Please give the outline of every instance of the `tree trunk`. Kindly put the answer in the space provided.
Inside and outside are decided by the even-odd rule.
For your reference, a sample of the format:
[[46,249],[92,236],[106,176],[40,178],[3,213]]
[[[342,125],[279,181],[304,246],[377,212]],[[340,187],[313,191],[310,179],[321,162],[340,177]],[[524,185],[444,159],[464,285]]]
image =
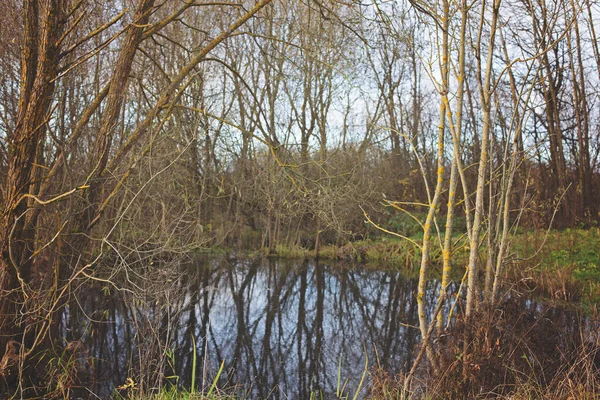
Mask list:
[[[0,222],[0,288],[2,292],[0,299],[0,351],[4,351],[10,341],[15,340],[25,346],[24,351],[29,353],[35,345],[35,330],[41,329],[47,321],[37,320],[39,316],[34,313],[35,306],[29,297],[44,281],[51,269],[33,270],[34,229],[24,229],[25,215],[31,209],[29,203],[33,181],[35,161],[41,156],[40,152],[53,97],[60,58],[57,44],[62,34],[65,21],[66,1],[44,1],[28,0],[23,3],[24,19],[24,40],[21,65],[21,87],[16,128],[8,139],[9,148],[8,171],[3,213]],[[4,375],[9,371],[0,371]]]

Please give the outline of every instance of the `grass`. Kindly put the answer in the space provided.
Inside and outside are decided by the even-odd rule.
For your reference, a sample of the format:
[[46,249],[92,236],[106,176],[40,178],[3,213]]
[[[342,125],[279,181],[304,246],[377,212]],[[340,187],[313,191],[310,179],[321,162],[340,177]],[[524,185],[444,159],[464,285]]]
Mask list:
[[[549,299],[578,304],[590,311],[597,312],[597,305],[600,301],[600,228],[593,227],[588,229],[574,229],[543,231],[522,231],[512,238],[510,252],[505,270],[505,282],[512,283],[517,282],[521,288],[533,291]],[[380,267],[398,269],[409,275],[417,274],[421,259],[421,252],[418,246],[422,240],[422,232],[413,220],[400,219],[391,221],[395,232],[399,232],[408,237],[411,241],[383,234],[376,234],[369,238],[351,242],[341,245],[327,244],[320,248],[319,259],[326,261],[342,260],[368,263]],[[271,249],[265,248],[248,253],[252,256],[276,257],[285,259],[314,258],[314,250],[296,245],[280,244]],[[455,247],[452,255],[453,273],[452,279],[460,280],[468,260],[469,252],[466,236],[455,236]],[[441,275],[441,247],[434,236],[431,258],[431,278]],[[223,248],[207,249],[208,254],[214,254],[226,252]],[[481,254],[485,255],[485,248],[481,248]]]
[[143,400],[234,400],[235,396],[221,391],[218,387],[218,383],[224,369],[225,364],[225,360],[222,361],[219,368],[206,393],[196,391],[196,384],[197,358],[196,343],[194,335],[190,335],[193,345],[193,353],[191,371],[191,386],[189,391],[179,389],[176,385],[172,385],[168,388],[163,388],[157,393],[141,393],[137,392],[135,382],[130,378],[128,378],[126,384],[116,389],[115,397],[118,399]]
[[[558,308],[548,308],[532,310],[523,307],[522,300],[514,299],[496,308],[492,317],[489,310],[480,309],[471,322],[461,321],[449,330],[443,346],[439,348],[439,375],[423,369],[417,376],[411,399],[482,399],[486,398],[519,400],[532,399],[598,399],[600,391],[600,342],[597,335],[589,335],[595,331],[586,324],[578,325],[572,318],[578,319],[573,315],[566,319],[572,323],[561,323],[542,316],[549,315]],[[402,390],[403,375],[389,375],[385,370],[374,370],[369,399],[398,399]],[[468,337],[468,349],[465,357],[464,337]]]
[[[595,310],[600,300],[600,228],[541,231],[524,231],[513,237],[511,244],[512,260],[506,270],[508,281],[518,282],[526,289],[534,291],[550,299],[578,303],[588,310]],[[409,241],[389,236],[379,236],[372,239],[367,239],[348,243],[342,246],[330,245],[322,246],[318,257],[323,260],[343,260],[365,262],[400,269],[409,274],[414,273],[418,270],[421,257],[420,249]],[[466,264],[468,259],[468,244],[466,238],[457,236],[455,240],[456,244],[452,259],[457,280],[462,276],[463,269],[458,267]],[[296,246],[279,245],[268,255],[283,258],[309,258],[314,256],[314,251]],[[441,264],[441,250],[437,244],[432,251],[431,263],[435,266]],[[418,243],[421,239],[417,233],[410,238]],[[440,273],[434,268],[431,273]]]
[[175,387],[170,389],[165,389],[155,394],[132,394],[125,398],[135,400],[233,400],[236,398],[231,395],[217,393],[208,395],[195,392],[190,392],[176,389]]
[[591,311],[597,311],[597,305],[600,301],[600,228],[591,228],[589,229],[569,229],[558,231],[542,232],[538,231],[522,233],[516,236],[512,246],[517,262],[509,270],[509,275],[517,281],[525,282],[527,286],[535,289],[545,296],[555,300],[579,303]]
[[[194,350],[192,366],[192,381],[190,390],[182,390],[173,385],[168,388],[162,388],[158,393],[145,393],[136,391],[136,385],[132,379],[128,378],[126,384],[117,389],[113,397],[119,400],[223,400],[237,400],[242,399],[237,395],[220,390],[217,385],[224,368],[225,362],[223,361],[209,389],[204,393],[195,392],[196,355]],[[335,398],[342,400],[357,400],[362,390],[366,383],[366,378],[369,371],[369,360],[365,349],[365,362],[362,375],[355,392],[349,392],[346,387],[348,383],[348,379],[342,379],[341,368],[341,357],[338,366]],[[310,391],[310,400],[321,400],[325,398],[321,391]]]
[[[379,237],[374,239],[368,239],[347,243],[341,246],[330,244],[322,246],[319,251],[319,259],[326,260],[341,260],[365,262],[390,263],[406,267],[412,266],[413,263],[420,260],[421,254],[419,249],[408,241],[402,240],[395,238]],[[308,249],[294,245],[283,245],[278,245],[273,249],[264,249],[256,253],[266,256],[288,259],[301,258],[309,258],[314,257],[314,249]],[[440,254],[434,254],[434,259],[439,258],[441,251]]]

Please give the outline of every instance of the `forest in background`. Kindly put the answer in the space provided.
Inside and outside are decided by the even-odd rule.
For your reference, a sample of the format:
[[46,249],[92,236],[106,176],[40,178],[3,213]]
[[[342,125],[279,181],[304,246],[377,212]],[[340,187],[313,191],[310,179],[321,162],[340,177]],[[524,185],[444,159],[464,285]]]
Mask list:
[[[117,2],[24,0],[3,2],[0,32],[0,180],[2,204],[0,226],[0,313],[5,317],[0,328],[0,351],[26,359],[43,346],[58,322],[51,317],[64,306],[67,295],[80,280],[111,279],[94,275],[95,266],[104,261],[134,268],[214,246],[246,250],[292,244],[314,249],[329,243],[342,244],[384,231],[410,239],[415,225],[422,231],[420,303],[433,242],[443,248],[445,288],[452,263],[453,235],[464,234],[469,240],[468,315],[479,294],[492,303],[516,225],[537,229],[598,225],[600,136],[600,61],[598,4],[591,1],[499,0],[474,2],[442,0],[434,3],[415,1],[268,0],[227,2],[132,0]],[[429,319],[421,314],[421,336],[429,337]],[[439,297],[440,305],[447,299],[443,288]]]

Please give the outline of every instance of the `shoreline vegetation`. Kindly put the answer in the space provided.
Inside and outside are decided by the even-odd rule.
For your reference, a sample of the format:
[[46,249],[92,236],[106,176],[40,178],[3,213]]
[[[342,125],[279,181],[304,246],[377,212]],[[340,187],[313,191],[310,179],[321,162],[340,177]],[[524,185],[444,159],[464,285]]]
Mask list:
[[[513,236],[511,243],[511,253],[507,260],[507,267],[505,271],[506,284],[538,294],[548,300],[578,304],[588,312],[597,313],[600,300],[600,228],[569,228],[561,230],[531,231],[522,230]],[[421,254],[420,250],[407,240],[386,236],[374,236],[370,238],[351,242],[341,245],[328,244],[321,247],[318,254],[318,259],[324,261],[343,261],[382,265],[398,269],[410,276],[417,276]],[[218,254],[233,253],[251,257],[264,257],[290,259],[315,257],[315,249],[292,245],[277,244],[273,249],[265,248],[254,250],[235,250],[219,247],[203,249],[200,253],[213,255]],[[464,268],[468,261],[468,243],[465,238],[456,236],[452,256],[453,280],[460,281]],[[431,248],[432,277],[441,277],[442,253],[441,246]],[[423,238],[415,235],[411,239],[417,242]],[[484,245],[480,251],[486,252]]]

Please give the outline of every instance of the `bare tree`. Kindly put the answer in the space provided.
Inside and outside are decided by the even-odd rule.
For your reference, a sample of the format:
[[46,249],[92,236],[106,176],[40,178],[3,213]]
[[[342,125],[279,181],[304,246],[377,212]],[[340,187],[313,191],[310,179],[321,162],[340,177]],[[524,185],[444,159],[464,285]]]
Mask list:
[[[186,3],[165,16],[151,22],[151,14],[157,11],[152,0],[140,0],[127,25],[97,49],[83,52],[73,65],[68,64],[68,54],[78,49],[114,24],[114,19],[91,29],[85,37],[69,42],[69,36],[86,15],[83,2],[72,4],[67,1],[24,1],[23,6],[23,37],[19,105],[15,128],[7,139],[9,145],[8,168],[0,232],[0,276],[2,293],[0,308],[2,318],[0,348],[5,349],[4,360],[12,359],[16,342],[20,353],[20,363],[24,362],[46,338],[55,312],[60,308],[72,281],[85,272],[94,261],[90,259],[78,264],[92,229],[101,219],[136,165],[135,159],[123,170],[121,176],[114,185],[108,186],[109,176],[117,171],[134,146],[149,132],[161,129],[182,92],[181,85],[213,49],[268,4],[270,0],[259,1],[251,8],[232,15],[233,21],[222,31],[205,42],[172,77],[128,136],[120,139],[116,149],[115,138],[133,63],[141,43],[174,21],[195,3]],[[52,104],[57,81],[68,75],[76,65],[99,55],[101,49],[119,37],[119,54],[103,88],[80,116],[71,139],[77,136],[102,104],[98,130],[86,173],[79,185],[52,197],[48,197],[49,179],[56,176],[53,167],[64,163],[67,153],[51,158],[55,165],[47,168],[51,173],[44,177],[39,170],[39,162],[46,162],[42,153],[47,127],[52,128],[54,108]],[[47,265],[39,255],[56,241],[66,224],[53,233],[48,242],[40,244],[35,242],[37,221],[44,207],[78,193],[83,193],[74,209],[81,216],[72,225],[74,231],[70,264]],[[10,369],[5,365],[2,374],[8,374]],[[159,119],[157,127],[152,126]]]

